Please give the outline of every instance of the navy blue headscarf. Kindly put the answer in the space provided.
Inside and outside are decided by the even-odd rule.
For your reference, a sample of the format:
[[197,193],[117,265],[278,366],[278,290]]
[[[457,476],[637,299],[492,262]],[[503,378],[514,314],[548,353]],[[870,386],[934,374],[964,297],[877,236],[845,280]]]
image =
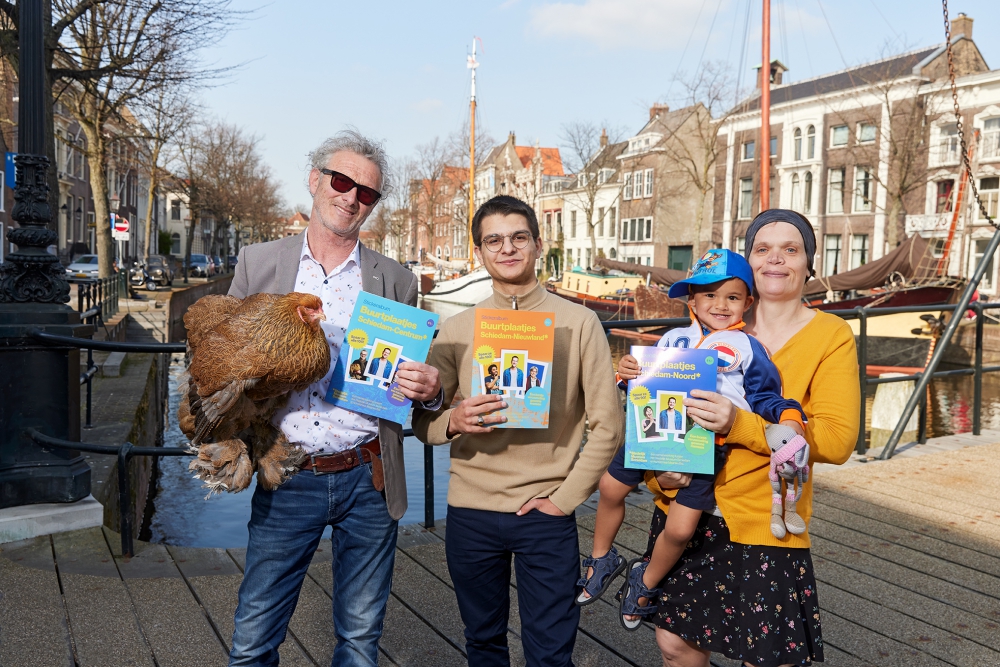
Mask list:
[[814,258],[817,244],[815,234],[811,223],[802,215],[794,211],[786,209],[770,209],[762,212],[755,217],[748,228],[745,235],[745,243],[744,256],[749,259],[756,234],[763,226],[775,222],[786,222],[796,227],[802,236],[809,276],[814,276]]

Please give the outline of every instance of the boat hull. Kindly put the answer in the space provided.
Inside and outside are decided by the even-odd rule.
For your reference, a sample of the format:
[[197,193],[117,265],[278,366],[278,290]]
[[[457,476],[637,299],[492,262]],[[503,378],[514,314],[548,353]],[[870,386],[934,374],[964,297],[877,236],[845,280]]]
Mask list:
[[594,311],[601,321],[618,320],[634,319],[634,303],[632,297],[622,298],[616,298],[596,297],[567,291],[547,284],[546,288],[549,292],[575,303],[582,305]]
[[429,292],[420,294],[422,299],[465,306],[473,306],[489,298],[492,294],[492,281],[485,269],[480,268],[464,276],[435,283],[433,289]]
[[916,306],[926,305],[930,306],[947,304],[953,301],[957,291],[954,287],[936,286],[927,286],[873,294],[858,298],[825,303],[812,303],[808,305],[819,310],[833,310],[850,309],[858,307],[882,308],[893,307]]

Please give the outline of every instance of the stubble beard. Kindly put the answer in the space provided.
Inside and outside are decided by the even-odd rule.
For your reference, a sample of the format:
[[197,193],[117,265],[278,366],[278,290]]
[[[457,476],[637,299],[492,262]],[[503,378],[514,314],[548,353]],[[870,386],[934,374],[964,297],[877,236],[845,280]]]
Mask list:
[[326,220],[322,208],[317,206],[315,207],[316,214],[319,219],[321,224],[325,229],[342,238],[349,239],[358,237],[360,229],[371,212],[358,218],[358,220],[347,229],[338,228]]

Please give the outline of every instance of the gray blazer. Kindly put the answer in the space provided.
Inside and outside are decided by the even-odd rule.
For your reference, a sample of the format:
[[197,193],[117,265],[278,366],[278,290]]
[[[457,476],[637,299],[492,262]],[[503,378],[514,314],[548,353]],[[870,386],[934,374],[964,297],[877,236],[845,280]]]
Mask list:
[[[234,278],[229,291],[229,295],[241,298],[258,293],[284,294],[293,291],[304,239],[301,234],[270,242],[246,246],[240,250]],[[362,244],[359,249],[362,277],[362,290],[413,306],[417,304],[417,280],[415,275],[393,260],[367,248]],[[398,521],[407,509],[407,497],[402,442],[402,427],[396,423],[379,419],[379,434],[385,478],[385,495],[390,516]]]

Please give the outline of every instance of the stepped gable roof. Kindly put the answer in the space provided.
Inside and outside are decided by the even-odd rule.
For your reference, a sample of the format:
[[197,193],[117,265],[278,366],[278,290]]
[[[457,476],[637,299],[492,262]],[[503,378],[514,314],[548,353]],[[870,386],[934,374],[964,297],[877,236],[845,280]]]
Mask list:
[[[945,50],[943,43],[866,64],[813,78],[771,87],[771,101],[772,105],[853,88],[902,77],[912,74],[919,76],[921,67]],[[752,97],[744,100],[739,106],[739,111],[754,111],[760,109],[760,90],[754,92]],[[955,41],[965,38],[959,34]]]
[[515,146],[516,152],[524,168],[528,168],[534,159],[537,150],[541,153],[542,169],[542,175],[560,176],[564,175],[564,171],[560,153],[558,148],[548,148],[542,147],[537,149],[531,146]]

